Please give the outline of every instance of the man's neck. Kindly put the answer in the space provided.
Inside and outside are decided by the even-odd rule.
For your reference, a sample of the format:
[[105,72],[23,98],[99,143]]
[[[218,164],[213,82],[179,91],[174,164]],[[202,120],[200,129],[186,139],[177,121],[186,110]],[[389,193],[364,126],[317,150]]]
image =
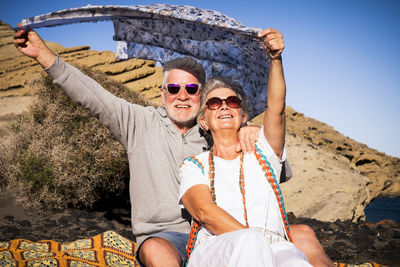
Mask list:
[[187,133],[192,127],[187,127],[181,128],[177,127],[181,134],[183,135]]
[[195,126],[195,121],[194,121],[190,123],[184,123],[180,124],[176,122],[173,122],[175,126],[180,132],[182,135],[186,134],[189,130]]

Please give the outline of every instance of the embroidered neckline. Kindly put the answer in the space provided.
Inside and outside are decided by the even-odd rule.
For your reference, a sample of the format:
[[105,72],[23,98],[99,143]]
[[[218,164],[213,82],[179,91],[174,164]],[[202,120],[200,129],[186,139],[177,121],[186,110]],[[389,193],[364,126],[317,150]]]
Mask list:
[[264,174],[267,180],[271,186],[276,196],[278,203],[280,211],[284,224],[285,229],[285,233],[288,238],[290,242],[293,242],[290,232],[289,224],[287,214],[284,206],[282,193],[281,191],[278,183],[275,176],[271,170],[272,169],[270,165],[265,156],[258,147],[256,144],[254,152],[255,156],[258,161],[264,172]]

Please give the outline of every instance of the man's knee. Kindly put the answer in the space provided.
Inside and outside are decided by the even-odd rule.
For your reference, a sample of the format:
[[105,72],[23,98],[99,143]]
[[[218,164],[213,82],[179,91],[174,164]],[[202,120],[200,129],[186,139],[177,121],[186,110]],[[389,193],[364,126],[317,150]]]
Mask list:
[[182,262],[181,258],[178,252],[170,242],[162,238],[154,237],[155,238],[150,238],[144,241],[140,248],[139,252],[139,256],[140,262],[146,266],[180,266]]

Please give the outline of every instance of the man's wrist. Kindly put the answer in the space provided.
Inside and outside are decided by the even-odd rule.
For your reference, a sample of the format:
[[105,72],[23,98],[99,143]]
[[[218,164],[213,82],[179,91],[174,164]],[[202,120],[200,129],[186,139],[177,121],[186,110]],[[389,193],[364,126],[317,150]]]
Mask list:
[[42,67],[46,69],[53,65],[56,59],[56,54],[53,53],[49,48],[45,47],[39,54],[36,60]]

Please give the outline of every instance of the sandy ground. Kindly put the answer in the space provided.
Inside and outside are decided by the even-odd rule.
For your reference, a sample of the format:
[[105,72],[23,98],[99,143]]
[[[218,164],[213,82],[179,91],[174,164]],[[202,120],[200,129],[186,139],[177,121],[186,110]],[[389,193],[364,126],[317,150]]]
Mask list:
[[[0,196],[0,241],[6,241],[14,239],[26,239],[34,241],[51,239],[60,242],[69,242],[94,236],[109,230],[112,230],[129,239],[135,241],[130,224],[130,209],[113,208],[101,211],[88,211],[68,209],[41,217],[29,215],[14,203],[12,195],[2,192]],[[392,221],[383,221],[374,224],[361,222],[353,223],[349,221],[323,222],[311,219],[294,218],[293,214],[289,214],[289,221],[293,224],[307,224],[316,232],[317,236],[329,257],[336,262],[343,262],[357,264],[368,262],[376,262],[389,266],[400,266],[400,224]]]
[[15,203],[13,195],[7,192],[3,192],[1,193],[0,194],[0,222],[3,222],[7,219],[3,218],[10,215],[14,216],[14,219],[18,221],[28,220],[32,219],[32,216],[27,214],[24,209],[20,207]]
[[80,239],[91,237],[109,230],[115,231],[129,239],[135,241],[131,226],[129,209],[113,208],[109,208],[102,210],[90,211],[71,209],[67,209],[50,213],[45,216],[38,216],[33,214],[29,214],[15,203],[14,198],[9,192],[2,192],[0,195],[0,241],[6,241],[14,239],[25,239],[33,241],[46,240],[54,240],[60,242],[69,242]]

